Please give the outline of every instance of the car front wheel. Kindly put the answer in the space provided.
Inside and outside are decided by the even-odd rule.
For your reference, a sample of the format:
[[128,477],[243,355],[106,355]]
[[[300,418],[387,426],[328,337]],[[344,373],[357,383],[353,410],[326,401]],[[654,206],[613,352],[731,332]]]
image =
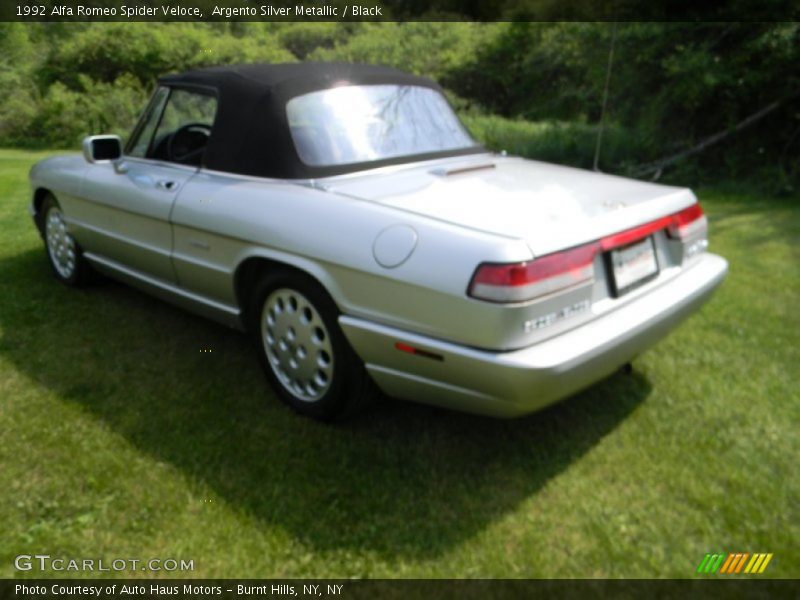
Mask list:
[[62,210],[55,198],[51,194],[45,200],[42,206],[42,230],[48,259],[54,274],[58,280],[67,285],[76,286],[85,283],[89,276],[90,268],[83,257],[81,249],[69,233]]
[[261,361],[270,382],[281,399],[295,411],[314,418],[327,421],[361,408],[372,397],[372,386],[363,365],[348,344],[338,324],[338,310],[326,292],[310,277],[291,271],[279,271],[266,276],[257,287],[250,313],[253,321],[251,327],[256,337]]

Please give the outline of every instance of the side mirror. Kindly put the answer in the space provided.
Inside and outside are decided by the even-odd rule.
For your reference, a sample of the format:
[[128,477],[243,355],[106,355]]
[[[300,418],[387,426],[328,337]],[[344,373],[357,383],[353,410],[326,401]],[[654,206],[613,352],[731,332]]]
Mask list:
[[91,163],[104,162],[119,159],[122,155],[122,146],[121,139],[115,135],[100,135],[85,137],[82,143],[82,148],[83,154],[87,162]]

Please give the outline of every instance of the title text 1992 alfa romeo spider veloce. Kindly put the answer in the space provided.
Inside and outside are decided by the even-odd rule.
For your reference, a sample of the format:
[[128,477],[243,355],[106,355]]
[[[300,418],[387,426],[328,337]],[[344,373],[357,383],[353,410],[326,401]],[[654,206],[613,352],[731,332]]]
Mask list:
[[127,282],[198,313],[252,333],[268,379],[282,400],[300,413],[326,420],[357,408],[378,387],[388,395],[483,414],[508,417],[533,412],[607,376],[657,341],[707,299],[727,274],[727,261],[706,251],[707,220],[691,191],[486,152],[465,130],[434,82],[391,69],[363,65],[309,64],[220,66],[162,78],[124,149],[116,136],[95,136],[84,139],[83,156],[52,157],[33,166],[31,213],[42,235],[55,277],[69,285],[79,285],[93,269]]

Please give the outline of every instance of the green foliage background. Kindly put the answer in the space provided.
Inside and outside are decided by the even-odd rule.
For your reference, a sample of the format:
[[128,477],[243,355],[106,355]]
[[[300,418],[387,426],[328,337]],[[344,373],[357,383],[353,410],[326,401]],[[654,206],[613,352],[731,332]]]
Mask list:
[[583,23],[233,23],[0,23],[0,145],[24,147],[74,147],[88,133],[112,132],[126,136],[159,74],[217,64],[252,61],[340,60],[389,65],[435,78],[442,83],[473,133],[491,148],[535,158],[587,167],[592,165],[612,35],[615,41],[601,162],[603,170],[625,174],[641,164],[691,148],[707,136],[730,128],[776,100],[782,104],[765,118],[698,155],[682,160],[666,175],[696,181],[719,177],[753,180],[775,192],[792,192],[800,176],[800,25],[796,23],[619,23]]

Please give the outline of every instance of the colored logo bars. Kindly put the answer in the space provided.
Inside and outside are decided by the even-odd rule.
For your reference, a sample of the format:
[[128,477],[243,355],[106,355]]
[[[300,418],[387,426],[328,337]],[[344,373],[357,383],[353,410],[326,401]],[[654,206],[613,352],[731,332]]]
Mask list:
[[746,553],[712,554],[710,553],[705,555],[697,569],[697,573],[702,573],[711,574],[715,573],[726,574],[762,574],[773,556],[773,553]]

